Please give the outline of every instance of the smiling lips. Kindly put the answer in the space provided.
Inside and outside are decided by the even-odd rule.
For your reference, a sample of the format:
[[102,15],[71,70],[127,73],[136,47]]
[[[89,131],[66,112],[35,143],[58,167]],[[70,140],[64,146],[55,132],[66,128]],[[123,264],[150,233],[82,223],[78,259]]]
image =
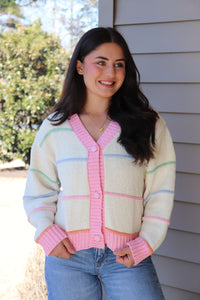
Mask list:
[[113,81],[99,81],[99,83],[105,86],[109,86],[107,87],[111,86],[110,87],[114,85],[116,83]]

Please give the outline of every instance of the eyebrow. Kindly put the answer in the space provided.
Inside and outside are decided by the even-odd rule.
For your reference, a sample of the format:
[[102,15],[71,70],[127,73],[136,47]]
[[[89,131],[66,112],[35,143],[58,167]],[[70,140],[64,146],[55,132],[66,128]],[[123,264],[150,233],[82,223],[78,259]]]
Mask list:
[[[95,59],[102,59],[108,61],[109,59],[105,57],[101,56],[97,56],[99,57],[95,57]],[[117,61],[125,61],[125,59],[123,58],[119,59],[115,60]]]

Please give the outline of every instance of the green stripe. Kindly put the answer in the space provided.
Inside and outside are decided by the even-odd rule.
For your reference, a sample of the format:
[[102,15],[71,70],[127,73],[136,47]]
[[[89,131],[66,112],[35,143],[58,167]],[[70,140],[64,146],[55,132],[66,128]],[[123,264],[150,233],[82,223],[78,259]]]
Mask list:
[[30,171],[39,173],[40,174],[46,178],[48,180],[53,183],[58,184],[60,183],[57,181],[55,181],[49,178],[46,174],[41,171],[36,169],[30,168]]
[[52,129],[48,132],[46,133],[42,140],[40,144],[40,148],[41,147],[46,138],[53,132],[62,131],[73,131],[72,128],[55,128],[53,129]]
[[157,166],[157,167],[152,170],[147,172],[147,174],[150,174],[154,172],[159,168],[164,166],[172,164],[176,164],[176,161],[168,161],[170,162],[166,162]]

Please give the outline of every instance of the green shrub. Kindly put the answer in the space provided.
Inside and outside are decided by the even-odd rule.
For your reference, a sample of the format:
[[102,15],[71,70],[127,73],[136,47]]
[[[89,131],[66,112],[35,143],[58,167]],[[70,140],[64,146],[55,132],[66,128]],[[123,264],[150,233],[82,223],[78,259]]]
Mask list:
[[22,26],[18,26],[16,30],[9,31],[1,35],[0,42],[0,145],[2,150],[0,152],[0,160],[8,160],[14,156],[19,157],[27,164],[30,160],[30,149],[35,135],[45,116],[58,99],[60,93],[65,71],[69,61],[69,56],[61,45],[59,38],[42,31],[40,22],[38,22],[28,27]]

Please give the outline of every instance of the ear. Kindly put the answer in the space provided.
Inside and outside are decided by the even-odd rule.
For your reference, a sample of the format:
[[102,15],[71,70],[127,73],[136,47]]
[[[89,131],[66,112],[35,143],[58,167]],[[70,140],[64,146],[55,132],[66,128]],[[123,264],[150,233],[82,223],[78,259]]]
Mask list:
[[83,75],[83,63],[79,60],[77,60],[76,69],[79,75]]

